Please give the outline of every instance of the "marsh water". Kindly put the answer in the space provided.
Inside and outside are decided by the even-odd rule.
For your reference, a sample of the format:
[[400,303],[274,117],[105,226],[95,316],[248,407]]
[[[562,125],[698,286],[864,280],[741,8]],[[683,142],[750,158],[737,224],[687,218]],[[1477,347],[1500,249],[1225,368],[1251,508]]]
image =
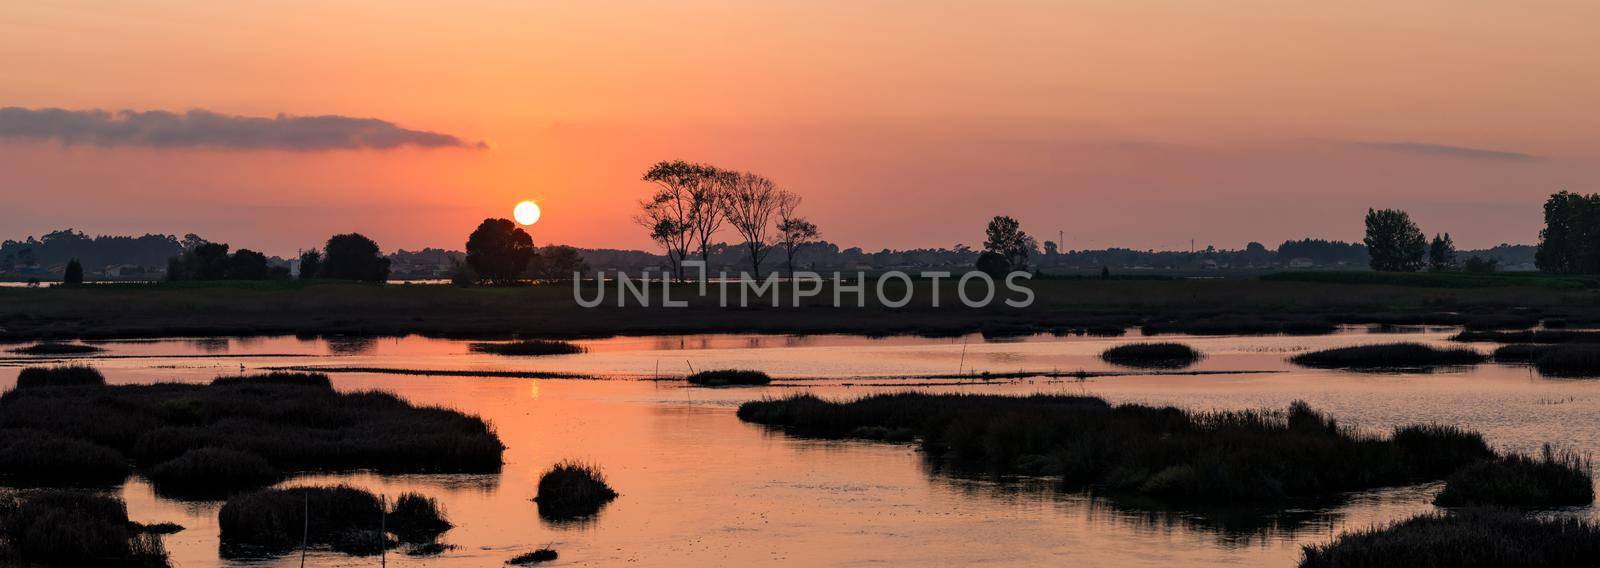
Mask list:
[[[113,383],[205,382],[218,375],[290,366],[469,371],[549,371],[587,377],[550,379],[333,372],[338,390],[387,390],[418,404],[455,408],[490,420],[507,446],[504,471],[493,475],[380,475],[362,472],[295,477],[283,485],[350,484],[391,495],[410,490],[438,498],[457,527],[443,537],[453,548],[433,557],[387,556],[393,566],[490,566],[545,545],[560,551],[556,565],[948,565],[974,563],[993,565],[1171,566],[1176,565],[1292,566],[1303,544],[1325,542],[1344,531],[1378,525],[1428,511],[1437,483],[1348,495],[1332,502],[1267,512],[1170,511],[1108,502],[1038,480],[963,476],[935,470],[912,445],[798,439],[739,421],[734,412],[740,401],[804,392],[837,398],[913,389],[950,392],[1091,394],[1113,401],[1173,405],[1196,410],[1283,407],[1302,399],[1359,429],[1380,433],[1402,423],[1435,422],[1477,429],[1496,447],[1529,452],[1547,442],[1589,454],[1600,448],[1600,380],[1546,379],[1523,366],[1492,364],[1427,372],[1364,373],[1296,368],[1285,359],[1304,350],[1400,340],[1444,344],[1455,329],[1414,329],[1400,335],[1352,328],[1324,336],[1162,337],[1194,346],[1206,356],[1186,374],[1136,371],[1101,362],[1097,353],[1113,345],[1151,339],[1043,335],[1018,339],[739,335],[628,337],[578,341],[587,353],[544,357],[509,357],[469,352],[470,342],[429,338],[231,339],[204,338],[101,342],[106,352],[87,359]],[[218,557],[217,503],[158,498],[148,483],[134,476],[121,489],[133,519],[144,522],[176,522],[187,529],[164,539],[175,566],[299,566],[299,555],[240,561]],[[588,523],[552,525],[540,519],[531,500],[538,473],[564,458],[599,464],[621,496]],[[658,379],[712,368],[758,368],[776,377],[772,387],[709,389]],[[307,566],[373,566],[380,560],[313,551]],[[1110,376],[996,379],[982,373],[1070,373],[1078,370],[1127,372]],[[53,358],[0,358],[0,388],[10,388],[20,367]],[[1592,508],[1559,512],[1594,517]]]

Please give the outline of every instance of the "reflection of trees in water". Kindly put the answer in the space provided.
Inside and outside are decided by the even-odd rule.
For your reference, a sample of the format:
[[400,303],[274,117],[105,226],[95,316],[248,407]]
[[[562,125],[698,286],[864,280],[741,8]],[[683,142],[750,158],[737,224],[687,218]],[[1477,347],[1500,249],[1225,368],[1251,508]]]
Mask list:
[[368,353],[375,349],[377,342],[377,338],[369,336],[322,336],[331,353],[343,355],[360,354]]
[[228,351],[229,347],[229,338],[198,338],[189,340],[186,343],[195,350],[205,353],[224,353]]
[[943,463],[922,453],[922,470],[937,482],[969,497],[1016,501],[1020,499],[1051,500],[1067,508],[1083,508],[1088,519],[1096,524],[1117,523],[1142,531],[1188,531],[1211,537],[1223,548],[1242,548],[1294,537],[1306,531],[1325,531],[1345,515],[1343,508],[1351,501],[1344,495],[1314,501],[1300,500],[1273,504],[1227,505],[1173,504],[1145,497],[1109,494],[1078,487],[1065,486],[1059,479],[1010,475],[998,476],[990,472]]

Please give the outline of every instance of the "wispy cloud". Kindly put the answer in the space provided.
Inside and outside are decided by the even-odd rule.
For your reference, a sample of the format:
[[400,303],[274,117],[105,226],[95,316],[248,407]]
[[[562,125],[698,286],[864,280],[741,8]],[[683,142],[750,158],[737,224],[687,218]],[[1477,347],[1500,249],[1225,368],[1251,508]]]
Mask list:
[[1358,146],[1395,152],[1471,159],[1517,161],[1531,161],[1540,159],[1538,156],[1517,152],[1407,141],[1405,142],[1354,142]]
[[89,144],[101,146],[134,146],[160,148],[206,147],[247,150],[317,151],[347,149],[391,149],[403,147],[484,149],[484,142],[471,142],[450,134],[404,128],[380,119],[349,117],[340,115],[255,117],[222,114],[205,110],[191,110],[180,114],[166,111],[136,111],[70,110],[55,108],[32,109],[17,107],[0,107],[0,139],[57,140],[64,144]]

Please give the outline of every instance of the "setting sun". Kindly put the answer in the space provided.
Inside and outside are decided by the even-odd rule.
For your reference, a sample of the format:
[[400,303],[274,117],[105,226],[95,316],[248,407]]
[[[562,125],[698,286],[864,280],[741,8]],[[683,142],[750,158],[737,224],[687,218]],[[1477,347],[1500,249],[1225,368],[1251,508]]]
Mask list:
[[515,207],[513,213],[514,219],[521,225],[528,226],[537,223],[541,216],[541,210],[538,204],[530,200],[518,203]]

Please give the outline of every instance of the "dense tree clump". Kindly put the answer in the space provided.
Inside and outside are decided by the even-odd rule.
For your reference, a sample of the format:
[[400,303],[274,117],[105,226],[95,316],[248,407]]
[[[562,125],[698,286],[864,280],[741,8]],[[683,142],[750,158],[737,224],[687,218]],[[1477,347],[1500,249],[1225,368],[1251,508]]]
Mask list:
[[1540,240],[1535,256],[1535,264],[1541,271],[1560,274],[1591,274],[1600,273],[1600,248],[1592,245],[1600,236],[1600,194],[1585,195],[1564,191],[1552,195],[1544,205],[1545,228],[1540,232]]
[[376,242],[358,233],[339,234],[330,238],[325,245],[323,263],[321,268],[323,277],[337,279],[373,282],[382,282],[388,279],[390,261],[381,255],[379,247]]
[[1366,236],[1364,240],[1370,259],[1371,268],[1378,271],[1401,272],[1414,272],[1424,267],[1424,257],[1427,252],[1427,238],[1404,211],[1388,209],[1382,210],[1369,210],[1366,216]]
[[481,279],[500,285],[513,283],[522,276],[535,252],[531,236],[509,219],[496,218],[484,220],[470,235],[466,245],[467,262]]

